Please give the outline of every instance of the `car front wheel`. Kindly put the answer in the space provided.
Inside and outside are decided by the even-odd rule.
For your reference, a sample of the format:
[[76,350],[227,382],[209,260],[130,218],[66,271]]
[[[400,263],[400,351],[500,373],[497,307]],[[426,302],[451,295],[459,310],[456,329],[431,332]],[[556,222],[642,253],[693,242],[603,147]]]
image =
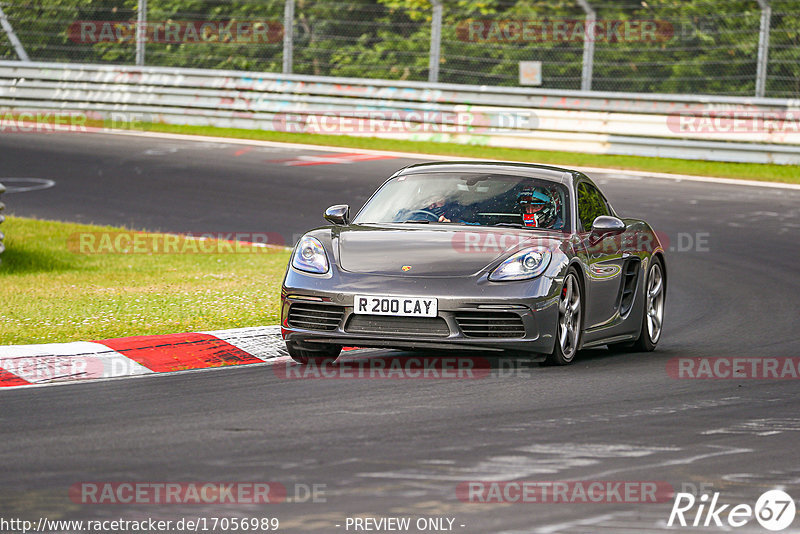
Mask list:
[[557,338],[553,352],[547,356],[546,363],[553,365],[566,365],[572,362],[580,345],[583,322],[582,315],[581,288],[577,274],[574,270],[570,270],[565,278],[559,301],[558,320],[556,332]]

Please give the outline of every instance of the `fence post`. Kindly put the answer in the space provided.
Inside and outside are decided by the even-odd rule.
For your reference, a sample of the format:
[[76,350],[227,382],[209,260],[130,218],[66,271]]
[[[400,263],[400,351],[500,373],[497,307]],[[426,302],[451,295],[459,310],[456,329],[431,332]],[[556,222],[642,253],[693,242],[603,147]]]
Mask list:
[[437,84],[439,76],[439,69],[441,50],[441,31],[442,25],[443,5],[441,0],[433,0],[433,10],[431,26],[431,36],[429,62],[429,71],[428,82]]
[[293,69],[293,40],[294,18],[294,12],[295,4],[294,0],[285,0],[283,31],[283,56],[282,73],[287,74],[291,74]]
[[19,40],[13,28],[7,18],[0,4],[0,25],[6,33],[20,60],[23,61],[30,61],[29,57],[26,52],[23,46]]
[[764,97],[765,93],[767,73],[770,31],[771,15],[771,7],[768,0],[757,0],[761,9],[761,15],[759,36],[756,81],[756,97]]
[[136,57],[135,61],[137,66],[143,66],[145,63],[145,43],[147,35],[147,0],[138,0],[136,36]]
[[584,39],[582,66],[581,90],[586,91],[591,91],[593,72],[594,48],[596,18],[596,13],[587,0],[577,0],[585,14]]

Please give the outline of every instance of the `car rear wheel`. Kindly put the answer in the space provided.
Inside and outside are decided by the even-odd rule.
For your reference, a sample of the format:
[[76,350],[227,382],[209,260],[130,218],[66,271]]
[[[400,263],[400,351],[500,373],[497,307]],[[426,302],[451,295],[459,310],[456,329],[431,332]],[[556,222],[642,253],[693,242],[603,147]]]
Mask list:
[[556,332],[556,342],[553,352],[547,356],[546,363],[553,365],[566,365],[572,362],[580,345],[583,324],[582,315],[581,288],[577,274],[574,270],[570,270],[565,278],[559,302],[557,327]]
[[310,347],[303,345],[302,347],[296,343],[287,341],[286,344],[288,353],[293,360],[298,363],[304,365],[310,364],[318,366],[328,363],[333,363],[341,353],[342,347],[334,345],[321,344]]
[[666,289],[662,263],[659,258],[654,257],[649,267],[644,289],[644,308],[642,314],[639,337],[634,341],[607,345],[610,350],[622,352],[649,352],[654,350],[660,338],[663,324],[665,295]]
[[638,339],[633,343],[633,350],[640,352],[649,352],[654,350],[661,336],[663,324],[666,286],[661,260],[657,257],[653,257],[648,273],[644,288],[645,292],[645,305],[642,319],[641,332]]

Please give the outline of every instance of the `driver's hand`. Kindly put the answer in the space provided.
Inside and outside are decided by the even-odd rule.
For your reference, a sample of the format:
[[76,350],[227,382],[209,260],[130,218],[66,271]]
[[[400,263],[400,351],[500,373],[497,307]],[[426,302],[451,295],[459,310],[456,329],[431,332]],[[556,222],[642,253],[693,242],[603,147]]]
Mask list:
[[438,220],[438,222],[451,222],[451,220],[447,218],[443,215],[441,215]]

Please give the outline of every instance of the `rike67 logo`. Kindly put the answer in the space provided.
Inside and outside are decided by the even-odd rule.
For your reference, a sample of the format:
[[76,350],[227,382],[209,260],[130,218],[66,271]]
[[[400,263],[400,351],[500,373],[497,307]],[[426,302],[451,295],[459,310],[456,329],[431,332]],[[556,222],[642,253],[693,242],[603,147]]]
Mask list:
[[732,505],[719,503],[719,492],[714,492],[710,499],[708,493],[697,497],[690,493],[677,493],[667,524],[669,528],[676,524],[685,527],[721,527],[727,530],[747,525],[754,519],[764,528],[771,531],[781,531],[790,526],[795,516],[796,507],[792,498],[784,490],[768,490],[758,498],[754,506],[744,503]]

